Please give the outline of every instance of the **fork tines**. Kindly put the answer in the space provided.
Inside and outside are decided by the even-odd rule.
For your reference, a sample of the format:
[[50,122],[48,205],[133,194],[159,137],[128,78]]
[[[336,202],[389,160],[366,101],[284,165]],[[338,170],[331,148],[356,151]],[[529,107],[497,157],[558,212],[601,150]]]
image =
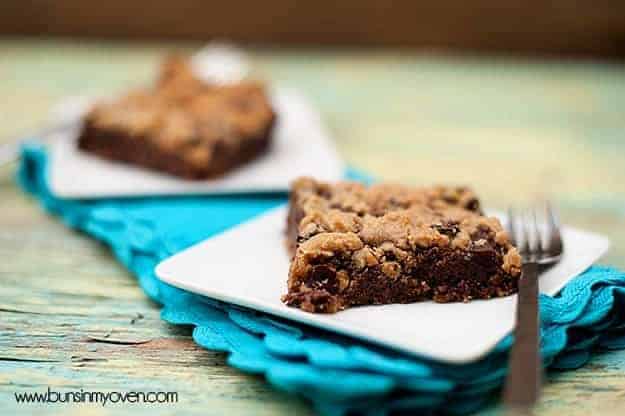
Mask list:
[[521,256],[525,262],[536,262],[542,264],[547,264],[558,260],[563,250],[563,245],[558,218],[552,206],[549,202],[545,202],[538,207],[532,207],[524,209],[510,208],[508,214],[507,230],[512,244],[517,247]]

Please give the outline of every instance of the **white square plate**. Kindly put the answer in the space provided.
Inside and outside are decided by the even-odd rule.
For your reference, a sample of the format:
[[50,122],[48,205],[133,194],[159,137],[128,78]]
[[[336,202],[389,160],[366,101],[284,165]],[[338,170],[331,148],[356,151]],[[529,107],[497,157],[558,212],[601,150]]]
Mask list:
[[344,173],[344,165],[322,125],[319,115],[302,95],[292,90],[278,89],[272,93],[272,100],[278,116],[272,146],[266,154],[251,162],[242,166],[223,176],[212,180],[196,181],[185,180],[130,165],[108,161],[80,151],[76,148],[77,131],[63,133],[52,138],[50,147],[49,186],[56,196],[68,198],[97,198],[166,195],[287,191],[290,182],[299,176],[314,176],[324,180],[332,181],[340,179]]
[[[484,355],[512,330],[515,321],[516,295],[509,297],[460,303],[441,304],[432,302],[356,307],[334,314],[312,314],[284,305],[279,298],[285,293],[289,263],[284,244],[286,210],[283,206],[185,250],[157,265],[156,273],[159,278],[175,286],[216,299],[251,308],[325,329],[352,336],[407,352],[447,362],[462,363],[473,361]],[[609,243],[606,237],[565,226],[563,232],[565,251],[561,262],[540,276],[540,292],[552,295],[562,288],[567,282],[593,264],[607,250]]]

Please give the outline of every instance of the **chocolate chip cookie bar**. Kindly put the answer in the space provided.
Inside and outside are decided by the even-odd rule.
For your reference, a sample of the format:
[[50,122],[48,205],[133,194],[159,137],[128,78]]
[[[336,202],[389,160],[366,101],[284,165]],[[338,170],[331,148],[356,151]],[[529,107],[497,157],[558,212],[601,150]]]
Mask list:
[[292,186],[287,227],[287,244],[292,255],[288,281],[288,293],[282,297],[285,303],[309,312],[332,313],[357,305],[407,303],[425,300],[440,302],[461,302],[509,295],[516,292],[521,265],[521,258],[497,219],[482,215],[479,202],[472,190],[462,187],[443,187],[415,188],[397,185],[374,185],[370,187],[348,182],[333,184],[322,183],[308,178],[300,178]]
[[132,92],[116,100],[97,104],[86,116],[78,142],[78,148],[104,158],[138,165],[189,179],[205,179],[220,175],[259,156],[270,147],[275,115],[262,85],[254,82],[244,82],[228,85],[209,84],[195,78],[187,61],[173,57],[165,62],[157,84],[152,88]]

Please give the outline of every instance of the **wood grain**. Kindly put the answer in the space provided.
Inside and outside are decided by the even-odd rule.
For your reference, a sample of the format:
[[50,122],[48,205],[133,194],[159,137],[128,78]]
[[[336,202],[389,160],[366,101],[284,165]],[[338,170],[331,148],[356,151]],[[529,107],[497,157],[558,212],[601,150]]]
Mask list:
[[[483,195],[487,206],[505,208],[506,203],[520,202],[537,189],[552,192],[566,222],[608,234],[613,246],[603,262],[625,268],[625,173],[623,166],[625,119],[625,66],[590,62],[529,61],[413,54],[404,50],[291,50],[255,49],[250,51],[258,74],[283,84],[300,86],[322,110],[342,154],[352,164],[383,178],[411,183],[438,182],[470,183]],[[132,277],[117,264],[104,246],[66,228],[40,210],[37,203],[17,189],[12,178],[14,165],[0,170],[0,414],[151,414],[181,413],[219,415],[312,414],[306,402],[273,390],[259,378],[242,374],[226,366],[223,355],[198,348],[191,340],[189,329],[170,326],[159,320],[158,307],[147,300]],[[123,89],[149,78],[160,55],[173,47],[187,50],[196,44],[157,44],[85,43],[0,39],[0,141],[45,120],[47,111],[58,99],[69,94],[101,94]],[[625,351],[596,354],[588,365],[577,371],[549,374],[536,415],[621,415],[625,406]],[[179,392],[180,401],[176,406],[119,405],[103,407],[35,407],[15,404],[14,391],[51,387],[102,390],[158,390]],[[100,341],[108,338],[130,342],[124,345]],[[488,408],[482,414],[500,414],[500,408]]]
[[0,33],[15,34],[106,37],[181,38],[208,39],[214,37],[225,37],[240,41],[280,44],[407,45],[429,48],[445,48],[477,50],[493,50],[522,53],[554,53],[623,56],[625,51],[625,3],[613,0],[585,1],[555,0],[549,1],[475,0],[467,4],[453,0],[399,0],[388,2],[371,0],[313,1],[268,0],[260,2],[233,0],[225,2],[210,2],[194,0],[111,0],[104,2],[77,0],[38,0],[32,1],[4,0],[0,21]]

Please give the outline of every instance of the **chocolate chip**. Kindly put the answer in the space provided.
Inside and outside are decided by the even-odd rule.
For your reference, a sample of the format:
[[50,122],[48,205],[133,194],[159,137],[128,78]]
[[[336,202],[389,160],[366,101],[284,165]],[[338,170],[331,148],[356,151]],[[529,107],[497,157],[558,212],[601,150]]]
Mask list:
[[432,225],[431,228],[432,228],[436,230],[441,234],[445,235],[449,237],[453,237],[457,235],[460,231],[459,227],[457,222],[444,222],[446,223]]
[[333,295],[339,292],[339,283],[336,277],[336,271],[332,268],[325,265],[315,265],[312,269],[305,284],[309,287],[317,289],[324,289]]
[[479,211],[480,209],[480,207],[479,200],[475,198],[471,198],[465,205],[466,209],[473,211]]

